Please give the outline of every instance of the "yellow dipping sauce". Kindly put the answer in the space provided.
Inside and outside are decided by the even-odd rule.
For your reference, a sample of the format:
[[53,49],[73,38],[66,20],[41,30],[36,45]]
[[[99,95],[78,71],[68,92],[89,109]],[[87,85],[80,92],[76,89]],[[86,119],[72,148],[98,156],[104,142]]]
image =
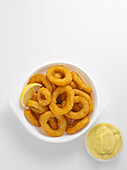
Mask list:
[[109,159],[117,155],[120,150],[122,146],[122,137],[120,132],[114,125],[107,123],[102,123],[93,127],[88,134],[87,139],[87,146],[91,154],[95,157],[99,159]]

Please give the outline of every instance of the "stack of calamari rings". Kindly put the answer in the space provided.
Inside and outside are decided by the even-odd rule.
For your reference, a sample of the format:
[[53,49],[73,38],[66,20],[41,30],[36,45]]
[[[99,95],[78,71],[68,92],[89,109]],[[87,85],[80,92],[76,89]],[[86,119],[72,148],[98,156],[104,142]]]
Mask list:
[[79,131],[87,125],[90,121],[89,115],[93,110],[93,104],[91,95],[92,91],[90,87],[86,85],[77,73],[73,71],[72,72],[67,68],[61,65],[57,65],[52,67],[48,69],[46,75],[42,74],[37,74],[32,76],[29,81],[28,84],[33,83],[38,83],[42,85],[38,91],[33,95],[31,99],[27,101],[27,107],[30,109],[26,109],[24,112],[30,122],[34,125],[38,127],[42,127],[43,131],[48,135],[54,137],[62,136],[65,132],[69,135],[75,133]]

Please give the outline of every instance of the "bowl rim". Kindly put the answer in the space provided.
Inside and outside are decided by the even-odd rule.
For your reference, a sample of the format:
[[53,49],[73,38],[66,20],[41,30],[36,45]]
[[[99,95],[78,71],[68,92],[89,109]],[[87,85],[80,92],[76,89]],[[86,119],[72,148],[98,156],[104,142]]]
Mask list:
[[[40,71],[43,67],[54,64],[54,65],[61,64],[65,64],[73,66],[77,68],[86,74],[88,78],[91,82],[95,90],[96,96],[95,94],[96,98],[96,106],[95,115],[97,110],[98,104],[97,106],[98,100],[98,90],[96,86],[96,84],[93,79],[85,69],[84,69],[80,66],[70,62],[66,61],[59,60],[61,61],[46,62],[36,67],[29,72],[28,73],[20,84],[20,89],[21,91],[25,83],[32,74],[34,74],[34,72],[39,71],[40,68]],[[62,143],[69,142],[79,137],[85,133],[93,124],[99,115],[97,116],[95,120],[94,119],[92,123],[89,127],[89,125],[84,128],[80,131],[69,138],[65,138],[65,139],[61,141],[62,140],[55,140],[59,138],[58,136],[58,138],[54,137],[44,136],[42,133],[41,135],[33,131],[32,130],[28,125],[29,124],[24,123],[24,121],[19,118],[14,109],[14,108],[11,107],[13,109],[16,115],[22,123],[24,126],[32,135],[41,140],[52,143]],[[11,105],[12,101],[11,100],[9,101],[10,107]]]

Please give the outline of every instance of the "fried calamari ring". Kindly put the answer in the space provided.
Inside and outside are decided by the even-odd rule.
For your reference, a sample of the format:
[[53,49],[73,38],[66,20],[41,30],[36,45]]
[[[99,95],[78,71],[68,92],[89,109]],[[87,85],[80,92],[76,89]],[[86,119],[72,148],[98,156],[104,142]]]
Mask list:
[[[40,116],[39,121],[41,125],[42,128],[47,135],[54,137],[62,136],[65,131],[67,126],[66,119],[65,120],[64,116],[55,116],[54,113],[53,115],[51,111],[48,111],[46,112]],[[48,121],[51,117],[55,117],[57,119],[58,123],[58,128],[55,130],[51,128],[47,122],[48,122]]]
[[60,73],[55,73],[54,76],[56,78],[61,79],[62,77]]
[[73,88],[71,89],[75,89],[78,88],[76,83],[72,80],[69,85]]
[[61,108],[64,108],[66,105],[66,100],[64,100],[61,104]]
[[[53,83],[58,86],[65,86],[69,84],[72,80],[72,76],[70,70],[63,66],[59,65],[51,67],[47,70],[47,76],[49,80]],[[59,74],[64,75],[64,78],[58,79],[60,78],[56,78],[55,75],[54,77],[55,73],[61,73]]]
[[[81,108],[78,103],[74,103],[72,110],[72,111],[76,112],[80,110],[81,110],[82,106]],[[66,103],[66,100],[65,100],[60,104],[57,105],[61,108],[65,107]]]
[[[73,89],[69,86],[64,86],[66,87],[58,87],[53,91],[50,105],[49,106],[54,115],[62,115],[68,113],[73,107],[74,93]],[[67,93],[66,102],[66,106],[63,108],[59,108],[57,105],[57,98],[60,94],[64,93],[65,92]]]
[[70,126],[72,122],[72,119],[67,117],[64,115],[65,118],[67,122],[67,126]]
[[[60,73],[56,73],[55,72],[54,77],[57,78],[61,79],[62,77]],[[56,88],[56,85],[52,83],[53,92]]]
[[46,75],[42,74],[36,74],[32,76],[29,81],[28,84],[33,83],[38,83],[44,85],[44,87],[46,87],[50,92],[51,94],[52,92],[52,85],[50,81],[48,79]]
[[[56,73],[55,72],[54,77],[57,78],[61,79],[62,77],[60,73]],[[53,91],[56,89],[56,85],[52,83]]]
[[30,109],[26,109],[24,112],[25,115],[29,121],[29,122],[35,126],[40,127],[39,119]]
[[77,132],[83,128],[87,125],[89,124],[90,120],[90,119],[87,115],[86,117],[80,120],[74,120],[72,124],[66,129],[67,134],[70,134],[68,135],[73,134]]
[[52,87],[53,91],[56,89],[56,85],[52,83]]
[[90,94],[92,91],[92,89],[83,82],[83,81],[77,73],[73,71],[72,74],[72,78],[75,83],[84,91]]
[[77,112],[77,111],[81,110],[82,106],[81,108],[78,103],[74,103],[72,110],[73,112]]
[[59,108],[64,108],[66,105],[66,100],[64,100],[61,104],[57,104]]
[[37,98],[37,93],[34,93],[31,99],[31,100],[38,101]]
[[32,110],[38,117],[42,114],[48,110],[48,107],[39,105],[40,104],[36,101],[32,100],[28,100],[26,106],[30,108],[30,110]]
[[58,104],[60,104],[65,100],[66,100],[67,95],[65,91],[63,94],[62,92],[62,94],[58,96],[57,100]]
[[39,89],[37,93],[37,97],[38,101],[41,106],[47,106],[51,101],[51,94],[48,89],[47,89],[43,87]]
[[93,103],[91,97],[86,93],[80,90],[76,89],[74,89],[74,92],[75,96],[80,96],[84,98],[88,101],[89,105],[89,112],[90,114],[93,110]]
[[50,127],[54,130],[58,129],[58,122],[56,118],[55,117],[51,117],[50,119],[49,117],[48,123]]
[[79,119],[83,118],[88,115],[89,111],[89,106],[88,101],[84,98],[80,96],[75,96],[74,99],[74,103],[81,103],[82,105],[82,106],[81,110],[77,111],[78,112],[70,111],[66,114],[65,115],[70,118],[75,119]]

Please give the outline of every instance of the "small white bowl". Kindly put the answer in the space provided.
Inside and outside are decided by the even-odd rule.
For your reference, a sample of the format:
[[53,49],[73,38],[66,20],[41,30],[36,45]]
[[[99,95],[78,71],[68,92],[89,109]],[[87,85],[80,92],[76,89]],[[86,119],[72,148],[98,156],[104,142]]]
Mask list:
[[[118,125],[116,126],[113,122],[113,124],[110,122],[98,122],[100,123],[96,123],[96,124],[91,126],[91,127],[88,131],[85,138],[85,147],[88,153],[91,157],[97,161],[105,163],[106,162],[110,162],[117,159],[118,158],[119,158],[124,148],[125,143],[124,136],[122,129],[121,128],[120,129]],[[120,150],[117,154],[117,155],[111,158],[107,159],[99,159],[92,155],[87,146],[87,137],[89,133],[92,128],[99,124],[101,124],[102,123],[108,123],[113,125],[117,128],[118,128],[121,134],[122,138],[122,145]]]
[[[100,114],[104,110],[108,103],[108,99],[107,97],[100,89],[91,77],[87,72],[86,70],[74,64],[66,62],[52,62],[50,63],[42,64],[42,65],[36,68],[29,73],[25,78],[17,87],[14,91],[9,99],[9,104],[13,110],[15,114],[22,123],[24,126],[32,135],[41,140],[53,143],[62,143],[71,141],[77,138],[86,132],[93,124]],[[28,82],[29,78],[33,75],[38,73],[42,73],[46,74],[47,69],[51,67],[57,65],[63,65],[69,69],[71,71],[76,71],[86,83],[87,84],[92,88],[92,94],[94,110],[92,114],[90,116],[91,121],[90,122],[87,126],[77,133],[72,135],[67,135],[66,132],[63,136],[59,137],[50,137],[45,134],[42,129],[43,128],[39,128],[35,127],[29,123],[26,119],[24,115],[24,111],[21,106],[20,103],[20,95],[23,89],[26,85]]]

